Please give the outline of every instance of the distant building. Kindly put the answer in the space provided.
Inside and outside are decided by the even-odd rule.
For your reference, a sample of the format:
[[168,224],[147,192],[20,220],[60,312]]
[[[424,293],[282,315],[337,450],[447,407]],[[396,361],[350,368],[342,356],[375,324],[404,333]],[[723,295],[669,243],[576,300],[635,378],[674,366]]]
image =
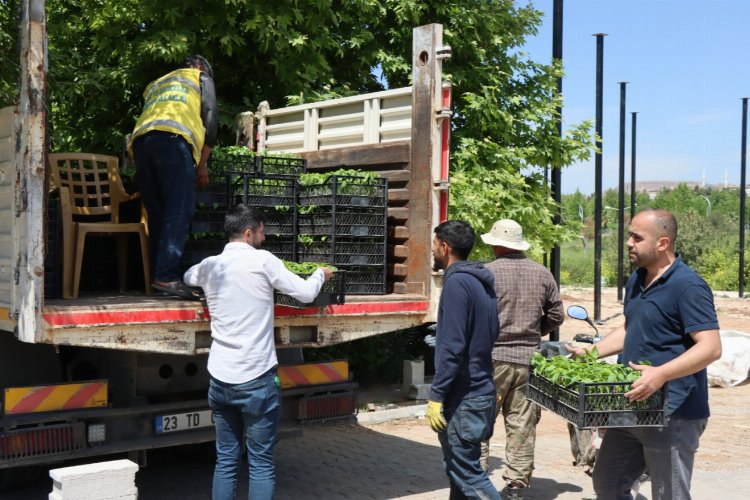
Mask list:
[[[720,184],[706,185],[702,182],[690,181],[641,181],[636,183],[636,193],[646,192],[650,199],[654,199],[659,192],[664,189],[672,189],[677,187],[678,185],[683,184],[692,189],[697,187],[698,188],[725,189],[739,189],[739,184],[722,183]],[[630,183],[625,183],[624,190],[626,193],[630,193]],[[746,193],[750,195],[750,186],[746,186]]]

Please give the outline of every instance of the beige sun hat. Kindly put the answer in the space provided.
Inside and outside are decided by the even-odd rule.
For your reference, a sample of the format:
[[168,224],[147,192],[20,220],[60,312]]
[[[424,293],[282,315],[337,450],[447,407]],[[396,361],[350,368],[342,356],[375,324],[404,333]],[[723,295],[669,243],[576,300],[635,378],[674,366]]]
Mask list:
[[482,235],[481,238],[484,243],[493,246],[500,246],[511,249],[523,251],[527,250],[531,245],[523,239],[523,228],[516,222],[510,219],[503,219],[495,222],[490,232]]

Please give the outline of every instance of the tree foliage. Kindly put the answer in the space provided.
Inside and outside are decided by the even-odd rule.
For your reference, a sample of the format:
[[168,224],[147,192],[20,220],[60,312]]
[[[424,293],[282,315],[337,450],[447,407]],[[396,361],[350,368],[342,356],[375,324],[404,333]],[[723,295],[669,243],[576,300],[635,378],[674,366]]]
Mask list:
[[[739,281],[739,189],[727,189],[690,187],[685,184],[679,184],[675,187],[662,189],[651,199],[645,191],[636,194],[637,212],[646,208],[659,208],[668,210],[674,214],[678,224],[678,235],[676,248],[682,259],[702,276],[714,290],[737,290]],[[565,284],[593,284],[593,244],[586,243],[594,237],[593,221],[594,207],[594,197],[577,192],[562,197],[563,217],[575,217],[582,210],[586,218],[581,234],[584,245],[577,243],[563,246],[561,268],[561,281]],[[616,283],[617,265],[617,211],[605,210],[602,214],[602,275],[611,287]],[[616,206],[617,190],[611,189],[603,193],[603,205]],[[746,281],[750,284],[750,253],[747,249],[744,272]],[[629,221],[629,210],[626,211],[624,232],[626,241]],[[625,196],[626,208],[630,203],[630,196]],[[630,264],[625,262],[626,275]]]
[[[344,95],[410,85],[413,26],[431,23],[444,24],[444,43],[452,47],[452,58],[444,66],[445,77],[453,83],[452,190],[451,217],[469,219],[478,232],[487,231],[496,218],[513,217],[523,224],[529,237],[545,249],[577,232],[577,228],[553,227],[551,221],[554,210],[542,172],[547,165],[558,169],[590,155],[589,122],[575,126],[561,139],[555,129],[556,108],[561,102],[554,81],[562,72],[561,67],[533,62],[520,51],[527,36],[535,34],[542,15],[529,3],[510,0],[289,0],[47,0],[49,51],[49,85],[53,149],[80,149],[111,154],[120,150],[122,135],[131,130],[142,104],[142,91],[149,82],[175,67],[188,53],[201,53],[213,63],[222,125],[220,136],[226,144],[232,141],[235,113],[255,108],[260,101],[268,100],[272,108],[329,95]],[[11,79],[3,73],[0,97],[7,103]],[[0,47],[6,57],[7,38],[0,38]],[[17,0],[0,1],[2,8],[10,8]]]

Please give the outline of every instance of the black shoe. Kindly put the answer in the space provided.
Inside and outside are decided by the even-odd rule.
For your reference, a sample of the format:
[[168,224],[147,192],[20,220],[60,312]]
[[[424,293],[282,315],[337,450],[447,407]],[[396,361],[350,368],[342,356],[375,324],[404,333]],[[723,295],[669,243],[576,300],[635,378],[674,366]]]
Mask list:
[[523,493],[525,488],[514,487],[507,485],[500,493],[503,500],[523,500]]
[[198,300],[200,298],[193,288],[189,287],[180,281],[173,281],[175,282],[163,283],[158,284],[154,282],[151,286],[152,288],[165,294],[164,296],[176,296],[184,299],[193,300]]

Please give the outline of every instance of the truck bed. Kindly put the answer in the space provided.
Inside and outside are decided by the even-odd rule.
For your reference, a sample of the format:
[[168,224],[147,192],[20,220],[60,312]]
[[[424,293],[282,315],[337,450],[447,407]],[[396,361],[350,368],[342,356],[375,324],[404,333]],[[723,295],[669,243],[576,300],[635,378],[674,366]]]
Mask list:
[[[42,309],[43,337],[39,342],[57,345],[70,345],[127,350],[191,355],[208,352],[211,340],[208,309],[204,301],[192,301],[164,297],[154,298],[139,294],[98,293],[84,294],[73,300],[57,299],[46,300]],[[320,347],[411,327],[430,320],[430,298],[416,294],[388,294],[380,295],[347,297],[346,304],[301,309],[277,305],[275,309],[275,335],[277,347]]]

